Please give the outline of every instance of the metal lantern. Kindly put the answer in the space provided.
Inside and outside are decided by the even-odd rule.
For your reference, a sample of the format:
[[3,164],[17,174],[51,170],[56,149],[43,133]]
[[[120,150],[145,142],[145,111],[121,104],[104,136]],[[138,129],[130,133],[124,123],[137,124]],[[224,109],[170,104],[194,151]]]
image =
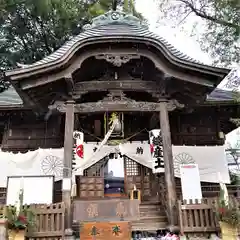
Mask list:
[[114,128],[114,131],[117,132],[121,132],[122,130],[122,124],[120,120],[118,119],[117,123]]
[[123,138],[124,136],[124,117],[123,113],[116,113],[114,112],[110,113],[106,112],[104,115],[104,128],[105,136],[110,129],[113,123],[113,119],[115,121],[115,125],[112,133],[110,137],[111,139],[114,138]]

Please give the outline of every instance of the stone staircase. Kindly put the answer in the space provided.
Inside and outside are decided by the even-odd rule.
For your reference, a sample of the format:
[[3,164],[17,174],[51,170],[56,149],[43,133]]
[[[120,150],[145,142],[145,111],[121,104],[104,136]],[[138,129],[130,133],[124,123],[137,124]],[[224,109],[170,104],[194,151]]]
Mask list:
[[[162,206],[161,208],[160,202],[154,201],[150,201],[146,202],[142,202],[140,205],[140,219],[136,221],[131,221],[132,231],[149,232],[155,232],[158,230],[164,230],[166,229],[168,224],[166,214],[163,208]],[[79,236],[80,224],[79,222],[74,222],[73,225],[73,231],[74,229],[76,235]]]
[[167,225],[167,219],[166,214],[164,210],[161,206],[160,203],[155,201],[156,202],[142,202],[140,205],[140,220],[132,222],[132,231],[154,231],[164,229],[166,229]]

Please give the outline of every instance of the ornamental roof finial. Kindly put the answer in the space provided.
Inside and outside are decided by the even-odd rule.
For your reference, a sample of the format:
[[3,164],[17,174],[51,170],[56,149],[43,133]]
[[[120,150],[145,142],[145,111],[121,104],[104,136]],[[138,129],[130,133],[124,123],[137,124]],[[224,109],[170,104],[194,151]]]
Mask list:
[[[120,24],[136,26],[144,28],[148,28],[148,25],[143,21],[137,17],[131,14],[117,10],[110,10],[110,11],[97,17],[93,18],[92,23],[93,24],[88,24],[83,27],[84,31],[85,30],[92,28],[110,24]],[[114,0],[114,2],[116,1],[118,0]],[[115,7],[114,5],[113,8]]]

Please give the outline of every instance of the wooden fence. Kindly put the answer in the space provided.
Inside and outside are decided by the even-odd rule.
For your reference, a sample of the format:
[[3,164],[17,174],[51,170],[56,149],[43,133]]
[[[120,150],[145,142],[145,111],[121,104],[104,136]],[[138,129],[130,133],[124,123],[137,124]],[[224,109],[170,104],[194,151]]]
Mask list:
[[[215,216],[214,211],[215,206],[217,206],[217,199],[215,198],[210,198],[206,199],[202,199],[201,201],[197,200],[188,202],[184,201],[180,201],[178,202],[179,208],[179,220],[181,231],[185,233],[191,233],[196,232],[194,233],[210,232],[215,232],[219,231],[219,227],[218,222]],[[233,204],[234,204],[240,208],[240,203],[239,199],[232,198],[231,200]]]
[[[35,223],[36,223],[34,227],[31,231],[27,233],[27,239],[32,240],[57,240],[64,239],[64,219],[65,207],[63,203],[54,203],[56,204],[45,205],[47,204],[41,205],[34,205],[24,206],[28,208],[29,208],[34,212],[35,216]],[[0,211],[3,212],[6,206],[2,205],[1,204]]]
[[[219,197],[220,191],[220,185],[218,184],[201,183],[201,187],[203,198],[210,198]],[[227,185],[228,192],[229,196],[237,196],[239,191],[239,186],[233,185]],[[180,197],[178,198],[182,198],[182,194],[181,185],[177,184],[176,187],[177,195]]]

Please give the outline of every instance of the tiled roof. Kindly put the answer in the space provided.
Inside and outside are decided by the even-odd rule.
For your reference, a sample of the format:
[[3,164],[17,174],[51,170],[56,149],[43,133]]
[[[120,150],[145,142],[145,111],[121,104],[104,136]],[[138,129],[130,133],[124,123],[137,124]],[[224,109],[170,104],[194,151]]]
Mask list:
[[171,54],[180,59],[185,60],[191,62],[199,62],[185,54],[183,54],[161,37],[151,32],[146,28],[127,25],[112,24],[112,25],[101,26],[87,30],[81,33],[75,37],[71,40],[67,42],[55,52],[39,61],[29,66],[33,66],[48,63],[58,59],[62,57],[77,43],[79,43],[84,40],[102,36],[106,37],[112,37],[116,36],[116,38],[122,36],[123,38],[128,36],[131,37],[140,37],[157,41],[159,45],[164,45]]
[[18,94],[12,86],[11,85],[8,89],[1,93],[0,94],[0,107],[6,107],[12,105],[16,106],[20,105],[19,106],[23,104],[23,102],[21,98],[20,98]]
[[[10,86],[10,88],[0,94],[0,107],[4,107],[12,105],[16,106],[19,105],[19,106],[23,104],[23,102],[18,94],[12,86]],[[207,98],[206,102],[230,101],[233,101],[232,92],[219,89],[215,89]]]
[[60,59],[68,53],[68,51],[75,47],[76,45],[80,45],[82,41],[90,40],[94,39],[98,37],[109,38],[115,38],[116,40],[120,38],[124,39],[125,38],[133,39],[134,38],[140,38],[148,41],[152,41],[156,43],[167,52],[170,56],[189,62],[203,64],[196,60],[192,58],[181,52],[169,43],[165,39],[158,35],[148,30],[148,27],[140,22],[140,20],[133,16],[125,15],[114,21],[112,15],[116,13],[120,15],[124,13],[119,12],[113,12],[111,11],[107,13],[94,19],[93,20],[93,24],[85,27],[86,30],[81,33],[65,43],[64,45],[54,52],[41,60],[29,65],[24,65],[24,69],[25,69],[40,65],[53,62],[56,60]]
[[216,88],[211,94],[207,96],[207,102],[214,101],[231,101],[235,100],[233,98],[233,93],[230,91],[228,91]]
[[[122,39],[131,39],[129,40],[138,39],[143,40],[157,44],[169,57],[178,61],[184,61],[190,63],[197,63],[201,65],[205,65],[181,52],[173,46],[167,42],[164,38],[150,31],[146,25],[142,23],[139,19],[131,15],[116,11],[111,11],[94,19],[92,25],[85,26],[85,30],[65,43],[64,45],[54,52],[41,60],[29,65],[21,65],[21,70],[32,71],[31,68],[35,67],[40,68],[47,64],[53,64],[57,61],[62,59],[70,54],[72,49],[74,49],[79,46],[84,42],[93,40],[97,38],[102,39],[112,39],[116,41],[121,38]],[[23,104],[22,100],[12,86],[9,89],[0,94],[0,106],[17,105]],[[220,90],[207,98],[207,101],[217,101],[230,100],[232,99],[230,95],[224,91]],[[16,69],[17,72],[20,69]]]

